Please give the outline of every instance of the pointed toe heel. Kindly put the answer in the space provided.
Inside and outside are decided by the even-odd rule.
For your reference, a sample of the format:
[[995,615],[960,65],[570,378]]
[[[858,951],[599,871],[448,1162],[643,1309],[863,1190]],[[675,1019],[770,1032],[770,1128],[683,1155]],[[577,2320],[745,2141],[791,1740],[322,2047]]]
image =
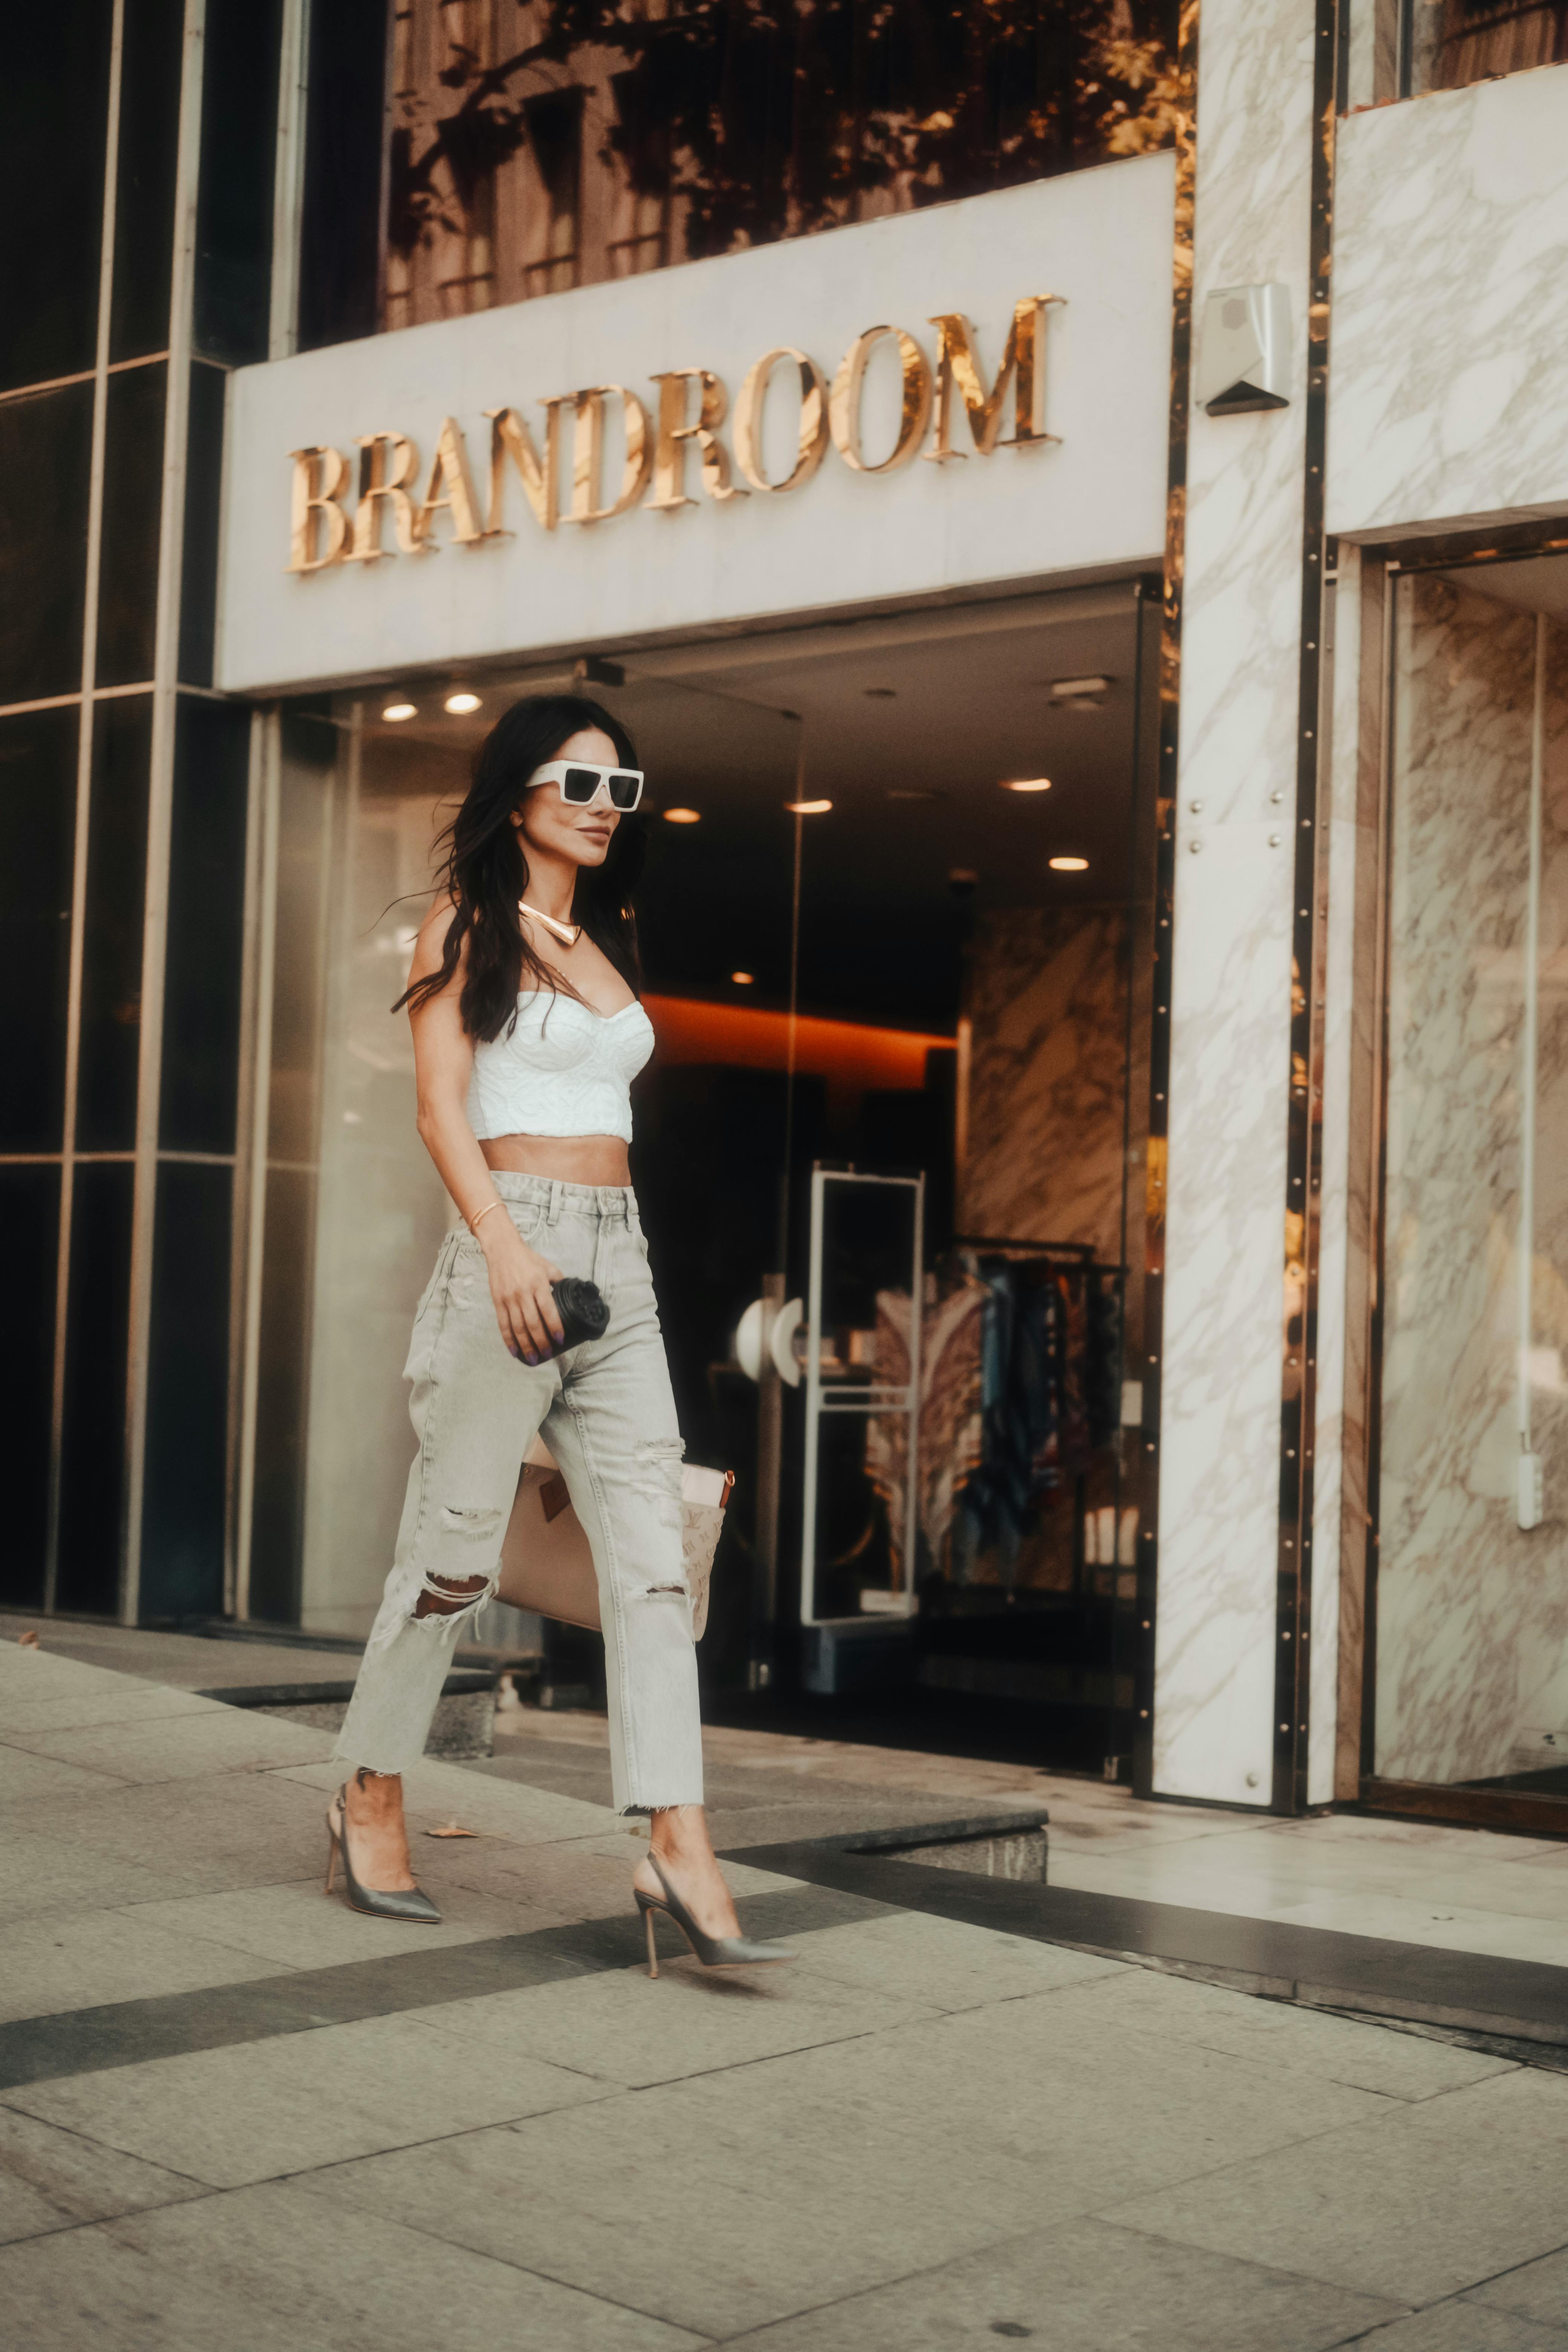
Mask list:
[[416,1887],[407,1890],[377,1890],[362,1886],[354,1872],[348,1841],[346,1788],[341,1789],[328,1811],[329,1854],[325,1891],[330,1895],[334,1889],[338,1867],[341,1863],[349,1906],[366,1915],[414,1924],[441,1925],[442,1915],[427,1895]]
[[635,1899],[646,1924],[649,1978],[658,1977],[654,1916],[662,1910],[681,1931],[691,1949],[705,1968],[726,1968],[775,1964],[794,1959],[795,1952],[785,1945],[742,1937],[711,1937],[700,1928],[669,1882],[652,1849],[647,1857],[662,1888],[662,1895],[654,1895],[634,1887]]

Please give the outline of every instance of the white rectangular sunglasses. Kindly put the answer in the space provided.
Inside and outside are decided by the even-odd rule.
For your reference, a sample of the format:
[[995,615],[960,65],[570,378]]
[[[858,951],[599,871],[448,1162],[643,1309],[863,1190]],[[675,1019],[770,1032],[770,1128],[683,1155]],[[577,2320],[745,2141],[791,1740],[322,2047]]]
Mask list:
[[603,765],[558,758],[539,767],[528,780],[525,789],[532,789],[552,782],[558,784],[562,802],[569,805],[590,806],[603,791],[611,806],[624,814],[638,806],[644,784],[644,771]]

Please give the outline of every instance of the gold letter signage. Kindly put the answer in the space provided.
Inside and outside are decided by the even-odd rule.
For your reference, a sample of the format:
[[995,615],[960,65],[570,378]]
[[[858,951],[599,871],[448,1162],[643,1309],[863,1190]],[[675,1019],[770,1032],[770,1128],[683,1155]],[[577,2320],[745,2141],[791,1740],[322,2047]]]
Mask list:
[[[584,526],[611,520],[637,505],[667,516],[700,502],[688,490],[687,457],[697,455],[703,499],[722,505],[745,497],[721,434],[730,411],[726,387],[713,372],[691,365],[655,373],[656,421],[635,391],[610,382],[542,398],[542,452],[523,415],[510,405],[484,411],[491,425],[489,496],[482,520],[461,427],[450,415],[440,425],[423,498],[417,450],[409,436],[389,428],[360,436],[358,494],[352,520],[344,497],[350,462],[334,447],[314,445],[294,451],[289,571],[308,575],[342,562],[437,551],[437,517],[445,515],[453,544],[473,547],[510,534],[504,517],[508,483],[514,471],[536,526],[549,533],[563,520]],[[779,345],[762,355],[747,372],[734,404],[733,466],[753,488],[773,498],[802,488],[817,472],[830,444],[850,472],[877,477],[900,469],[919,454],[938,464],[966,456],[952,441],[955,404],[961,401],[976,456],[1047,446],[1059,438],[1044,429],[1047,311],[1064,298],[1040,294],[1016,304],[999,368],[988,388],[969,321],[963,313],[937,313],[934,365],[912,333],[890,324],[871,327],[854,339],[829,383],[815,360],[795,346]],[[861,437],[865,380],[878,346],[890,340],[899,359],[900,402],[896,436],[883,456],[867,457]],[[782,402],[790,387],[798,404],[793,466],[775,481],[767,473],[763,426],[770,385]],[[618,408],[624,457],[613,496],[605,482],[606,405]],[[1010,388],[1014,431],[1003,436]],[[396,547],[384,544],[389,519]]]

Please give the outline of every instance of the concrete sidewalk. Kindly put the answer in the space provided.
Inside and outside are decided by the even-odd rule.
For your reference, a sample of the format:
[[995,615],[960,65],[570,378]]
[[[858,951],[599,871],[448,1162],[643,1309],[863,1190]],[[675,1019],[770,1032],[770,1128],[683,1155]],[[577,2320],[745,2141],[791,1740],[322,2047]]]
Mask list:
[[[741,2343],[805,2352],[954,2352],[1029,2336],[1054,2352],[1298,2352],[1368,2340],[1396,2352],[1568,2352],[1568,2077],[1446,2042],[1300,2010],[757,1870],[732,1873],[747,1922],[797,1942],[792,1969],[715,1979],[682,1958],[648,1981],[626,1886],[635,1842],[605,1808],[557,1785],[586,1742],[554,1739],[483,1769],[428,1762],[409,1779],[418,1869],[447,1916],[440,1930],[391,1927],[321,1899],[328,1738],[110,1668],[6,1645],[0,1658],[0,2297],[8,2346],[117,2352],[211,2348],[567,2352]],[[932,1760],[932,1790],[881,1787],[878,1798],[952,1812],[952,1764]],[[794,1778],[848,1788],[857,1759],[840,1754]],[[479,1838],[425,1839],[455,1816]],[[728,1756],[720,1776],[778,1772]],[[1067,1856],[1054,1820],[1052,1878]]]

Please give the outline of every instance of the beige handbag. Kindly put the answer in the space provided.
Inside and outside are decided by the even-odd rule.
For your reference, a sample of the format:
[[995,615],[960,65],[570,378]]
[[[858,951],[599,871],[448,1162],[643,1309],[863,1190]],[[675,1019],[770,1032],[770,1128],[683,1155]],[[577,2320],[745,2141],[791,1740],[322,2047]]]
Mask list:
[[[501,1554],[499,1601],[595,1632],[602,1630],[597,1582],[587,1537],[571,1502],[565,1482],[542,1440],[535,1437],[522,1465]],[[725,1509],[734,1483],[733,1474],[682,1465],[683,1567],[692,1606],[693,1637],[700,1640],[706,1625],[710,1576]]]

